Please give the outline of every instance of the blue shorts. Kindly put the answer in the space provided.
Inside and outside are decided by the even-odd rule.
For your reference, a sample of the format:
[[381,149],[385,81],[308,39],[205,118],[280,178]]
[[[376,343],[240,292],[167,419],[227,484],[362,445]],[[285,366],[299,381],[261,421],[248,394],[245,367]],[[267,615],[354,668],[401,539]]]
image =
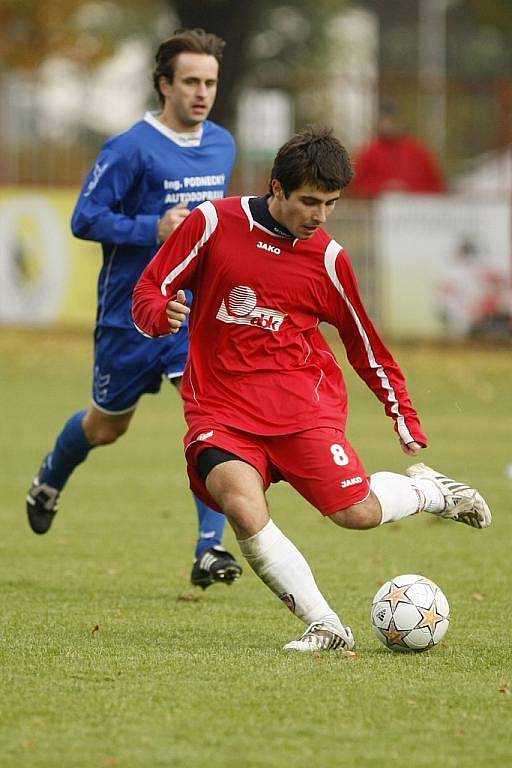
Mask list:
[[170,380],[180,377],[183,373],[188,355],[188,328],[184,328],[177,334],[162,338],[152,339],[146,338],[135,329],[124,329],[104,327],[96,327],[95,334],[93,383],[93,403],[102,413],[121,414],[133,410],[142,394],[159,392],[164,375]]

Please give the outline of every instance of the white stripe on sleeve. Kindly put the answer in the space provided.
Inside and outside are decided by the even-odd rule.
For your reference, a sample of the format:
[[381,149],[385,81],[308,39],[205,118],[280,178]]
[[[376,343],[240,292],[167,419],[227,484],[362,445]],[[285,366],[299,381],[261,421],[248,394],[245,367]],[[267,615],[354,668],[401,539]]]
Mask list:
[[332,282],[342,297],[350,312],[363,342],[370,366],[374,370],[381,381],[383,389],[387,391],[387,400],[392,404],[391,411],[396,417],[397,427],[400,438],[407,444],[414,441],[414,440],[406,425],[404,417],[400,414],[398,401],[394,390],[383,367],[376,359],[369,338],[355,309],[349,300],[339,279],[335,269],[336,260],[342,248],[335,240],[331,240],[325,251],[324,262],[327,273]]
[[200,249],[208,240],[216,229],[218,222],[218,216],[215,207],[210,201],[206,201],[197,207],[202,213],[205,219],[205,229],[203,235],[183,261],[168,274],[161,285],[161,291],[162,295],[166,296],[166,287],[183,272],[197,255]]

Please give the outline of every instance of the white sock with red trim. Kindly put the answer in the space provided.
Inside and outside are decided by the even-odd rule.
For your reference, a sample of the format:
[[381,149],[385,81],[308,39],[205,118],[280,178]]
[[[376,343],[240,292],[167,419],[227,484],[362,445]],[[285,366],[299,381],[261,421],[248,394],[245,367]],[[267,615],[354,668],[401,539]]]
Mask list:
[[298,618],[308,624],[320,621],[325,621],[336,627],[342,626],[339,618],[328,604],[318,588],[311,570],[306,560],[296,547],[270,519],[263,529],[257,534],[247,539],[237,541],[242,553],[250,566],[259,577],[285,604]]
[[382,512],[381,524],[397,521],[422,511],[437,511],[443,509],[445,503],[441,492],[432,481],[407,477],[399,474],[388,472],[378,472],[370,476],[371,489],[378,498]]

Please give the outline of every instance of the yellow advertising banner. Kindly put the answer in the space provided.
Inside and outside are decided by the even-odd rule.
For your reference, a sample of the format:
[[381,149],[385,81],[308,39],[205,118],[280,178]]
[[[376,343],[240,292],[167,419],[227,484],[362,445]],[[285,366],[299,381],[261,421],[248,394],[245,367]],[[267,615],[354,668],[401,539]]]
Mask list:
[[96,282],[101,263],[101,248],[99,244],[76,239],[71,233],[70,220],[79,189],[69,188],[0,187],[0,324],[33,327],[93,327],[96,308]]

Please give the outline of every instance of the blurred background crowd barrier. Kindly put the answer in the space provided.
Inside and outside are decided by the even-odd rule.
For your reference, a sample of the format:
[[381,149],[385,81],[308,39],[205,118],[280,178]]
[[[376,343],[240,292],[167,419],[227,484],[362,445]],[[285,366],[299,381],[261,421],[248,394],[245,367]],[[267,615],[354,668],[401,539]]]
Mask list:
[[[512,297],[510,265],[511,217],[510,201],[481,196],[387,194],[374,201],[343,199],[329,221],[329,231],[346,248],[354,265],[363,297],[373,319],[388,336],[401,340],[511,339]],[[65,188],[4,187],[0,192],[0,322],[6,325],[33,327],[90,328],[96,305],[95,290],[101,255],[99,245],[72,238],[69,222],[77,190]]]
[[58,328],[91,328],[101,247],[71,237],[69,221],[78,191],[105,138],[130,126],[156,105],[151,96],[151,73],[156,45],[180,26],[204,27],[226,38],[227,44],[217,103],[212,117],[235,133],[239,153],[230,192],[260,194],[266,192],[269,167],[276,150],[293,132],[308,123],[328,124],[353,154],[374,137],[380,104],[392,101],[401,112],[409,132],[426,143],[438,159],[447,183],[447,193],[434,195],[387,193],[371,200],[356,198],[350,187],[329,223],[330,232],[350,253],[367,307],[380,328],[394,338],[431,340],[473,338],[512,340],[512,3],[508,0],[316,0],[241,2],[235,0],[149,0],[143,5],[133,0],[88,1],[48,0],[0,0],[0,325]]

